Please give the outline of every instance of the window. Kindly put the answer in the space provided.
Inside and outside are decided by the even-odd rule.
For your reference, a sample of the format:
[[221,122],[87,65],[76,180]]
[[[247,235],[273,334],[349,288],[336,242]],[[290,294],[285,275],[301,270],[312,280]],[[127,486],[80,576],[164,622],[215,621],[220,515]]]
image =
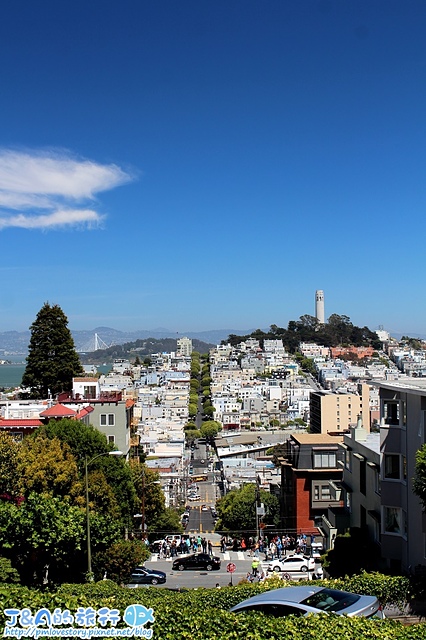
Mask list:
[[359,471],[360,475],[360,491],[365,497],[366,493],[367,486],[366,477],[366,460],[361,460],[360,463]]
[[351,453],[349,450],[345,450],[345,468],[351,471]]
[[322,485],[321,488],[321,500],[330,500],[331,497],[330,492],[330,486],[328,485]]
[[107,437],[109,445],[110,444],[115,444],[115,435],[109,435]]
[[345,497],[344,495],[345,503],[345,507],[350,513],[351,511],[351,495],[349,492],[345,492]]
[[335,468],[337,463],[336,462],[336,452],[324,451],[322,452],[315,452],[313,456],[314,460],[314,468]]
[[375,471],[374,476],[374,488],[376,493],[380,495],[381,491],[381,480],[379,471]]
[[384,454],[383,459],[384,479],[395,479],[400,480],[400,456],[397,454]]
[[83,395],[84,398],[89,399],[95,399],[96,397],[96,386],[92,385],[86,385],[88,386],[84,386]]
[[397,426],[399,425],[399,401],[385,401],[383,407],[383,412],[384,416],[385,424]]
[[111,413],[112,414],[100,414],[100,426],[115,426],[115,415]]
[[393,507],[387,507],[383,507],[383,512],[384,518],[383,523],[384,533],[399,535],[406,535],[406,518],[404,517],[404,513],[401,508]]

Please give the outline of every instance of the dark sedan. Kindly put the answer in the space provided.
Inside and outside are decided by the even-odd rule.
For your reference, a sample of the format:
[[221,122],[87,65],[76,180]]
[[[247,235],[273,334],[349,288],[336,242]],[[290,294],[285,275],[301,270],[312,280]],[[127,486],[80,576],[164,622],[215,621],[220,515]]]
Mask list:
[[164,584],[166,581],[166,573],[158,570],[154,570],[143,567],[137,567],[132,573],[127,584],[128,587],[135,588],[141,585],[151,585]]
[[210,555],[206,553],[196,553],[184,556],[177,559],[173,562],[172,569],[182,571],[186,569],[205,570],[209,571],[220,569],[221,561],[219,557]]

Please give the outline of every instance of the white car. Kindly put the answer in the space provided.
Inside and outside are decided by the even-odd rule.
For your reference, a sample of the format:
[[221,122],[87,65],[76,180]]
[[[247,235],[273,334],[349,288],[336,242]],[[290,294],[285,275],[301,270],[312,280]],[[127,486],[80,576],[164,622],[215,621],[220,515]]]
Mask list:
[[315,559],[307,556],[295,554],[293,555],[284,557],[279,560],[272,560],[269,565],[267,571],[271,571],[288,573],[302,571],[302,572],[315,571]]

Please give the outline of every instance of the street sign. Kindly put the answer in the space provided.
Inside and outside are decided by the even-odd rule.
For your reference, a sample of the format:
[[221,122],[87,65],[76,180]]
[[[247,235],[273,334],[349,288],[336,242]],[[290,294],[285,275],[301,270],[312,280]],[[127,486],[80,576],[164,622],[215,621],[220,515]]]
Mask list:
[[231,573],[235,572],[236,568],[236,565],[234,563],[230,562],[227,565],[226,570],[227,568],[227,572]]

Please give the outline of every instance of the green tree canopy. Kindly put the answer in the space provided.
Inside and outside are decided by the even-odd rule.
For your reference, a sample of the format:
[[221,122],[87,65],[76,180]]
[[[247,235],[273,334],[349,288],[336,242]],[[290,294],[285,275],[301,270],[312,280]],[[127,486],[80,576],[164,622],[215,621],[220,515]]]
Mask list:
[[222,426],[219,422],[212,420],[208,420],[210,421],[203,422],[200,428],[201,436],[210,439],[214,439],[218,433],[222,430]]
[[197,413],[197,404],[193,403],[190,403],[188,406],[188,413],[191,418],[195,417]]
[[194,429],[187,429],[189,430],[185,430],[185,437],[187,442],[192,442],[202,436],[200,430]]
[[[31,493],[20,506],[0,501],[0,547],[2,555],[11,559],[14,567],[19,571],[22,582],[26,584],[41,583],[47,567],[49,568],[49,578],[55,582],[72,581],[80,581],[85,571],[86,563],[86,531],[84,510],[58,497],[51,497]],[[103,550],[120,537],[120,530],[110,518],[103,518],[94,515],[91,519],[92,551]]]
[[[227,531],[231,532],[254,531],[256,526],[256,515],[255,511],[256,499],[256,485],[253,483],[243,485],[240,489],[232,490],[219,500],[217,504],[217,511],[219,518],[216,527],[219,530]],[[260,500],[265,506],[266,514],[263,520],[267,524],[277,525],[279,520],[279,501],[275,496],[266,491],[260,490],[259,494]]]
[[6,433],[0,433],[0,494],[4,495],[8,495],[12,497],[16,497],[20,494],[18,468],[18,463],[20,444],[16,443],[11,436]]
[[416,454],[415,463],[415,475],[413,479],[413,490],[415,494],[419,497],[421,502],[423,506],[423,509],[426,513],[426,445],[422,445]]
[[174,509],[169,507],[164,510],[151,524],[148,524],[148,530],[150,531],[174,533],[181,533],[183,530],[180,517],[178,512]]
[[24,439],[19,451],[17,471],[21,490],[24,496],[34,491],[38,493],[53,496],[74,496],[82,491],[82,484],[78,482],[79,478],[76,460],[69,446],[57,438],[49,439],[44,433],[37,437]]
[[69,391],[72,387],[72,378],[79,375],[83,375],[84,371],[75,348],[74,342],[68,326],[68,320],[59,305],[50,305],[47,301],[38,313],[34,322],[31,326],[31,335],[26,368],[22,380],[22,385],[30,389],[30,396],[38,398],[47,398],[50,393],[55,395],[63,391]]
[[136,566],[141,565],[150,555],[145,543],[135,540],[122,540],[112,544],[106,551],[97,553],[93,560],[93,567],[95,575],[99,578],[106,574],[107,578],[116,582],[119,584],[124,583],[129,579],[130,575]]
[[149,527],[154,526],[154,524],[164,511],[165,507],[165,499],[164,494],[159,484],[159,474],[145,465],[132,461],[130,467],[134,485],[136,490],[138,505],[138,512],[141,512],[144,501],[145,519],[146,523]]
[[[80,479],[84,482],[84,465],[86,456],[89,461],[98,456],[89,467],[89,477],[97,470],[103,472],[106,482],[114,493],[116,503],[120,509],[123,525],[130,526],[133,515],[138,509],[136,492],[129,465],[121,458],[101,454],[106,454],[114,448],[107,441],[106,436],[92,426],[88,426],[77,420],[63,419],[58,421],[52,420],[46,425],[39,428],[30,438],[37,438],[44,434],[50,439],[57,438],[63,442],[67,443],[76,459],[80,473]],[[112,506],[113,502],[109,498],[104,484],[98,477],[92,489],[91,486],[91,499],[98,509],[108,505]],[[101,493],[96,494],[97,487]]]

